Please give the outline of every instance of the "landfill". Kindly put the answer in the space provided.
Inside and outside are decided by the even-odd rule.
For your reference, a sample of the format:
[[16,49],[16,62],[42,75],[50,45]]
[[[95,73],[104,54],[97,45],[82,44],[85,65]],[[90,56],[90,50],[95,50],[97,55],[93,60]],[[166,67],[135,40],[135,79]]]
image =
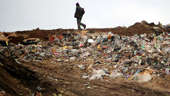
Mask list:
[[[169,59],[170,47],[169,36],[166,32],[162,32],[162,33],[158,35],[154,34],[138,34],[131,36],[122,36],[115,34],[111,32],[99,33],[90,33],[86,30],[82,30],[84,31],[80,32],[84,34],[76,34],[66,33],[66,35],[70,35],[69,37],[63,36],[59,38],[56,37],[52,39],[50,37],[49,41],[41,41],[34,44],[29,42],[27,46],[24,42],[24,45],[20,44],[9,46],[10,54],[14,58],[19,60],[23,60],[29,62],[35,61],[40,62],[45,59],[51,58],[55,58],[59,62],[65,62],[67,61],[72,62],[77,61],[82,62],[86,62],[90,60],[93,62],[87,66],[93,65],[91,67],[89,70],[89,79],[92,80],[92,78],[100,79],[104,76],[116,77],[120,75],[125,78],[130,78],[139,70],[143,71],[148,67],[155,71],[154,75],[158,76],[163,73],[169,74],[170,58]],[[1,52],[6,51],[6,47],[2,47]],[[95,70],[99,69],[103,72],[92,72]],[[159,29],[159,27],[154,27],[155,31]],[[88,69],[84,67],[80,69]],[[107,72],[102,69],[107,69]],[[83,65],[78,65],[81,66]]]
[[[93,33],[88,30],[83,30],[77,33],[72,33],[68,31],[63,34],[59,35],[55,33],[49,36],[48,40],[45,41],[40,38],[36,38],[37,42],[33,42],[35,39],[31,39],[32,41],[28,43],[23,39],[24,43],[13,44],[9,42],[9,46],[0,46],[0,52],[13,57],[16,61],[35,62],[42,62],[48,60],[56,64],[60,62],[61,63],[66,63],[71,64],[69,63],[79,62],[79,64],[75,64],[74,66],[80,69],[83,73],[80,77],[87,80],[91,81],[96,80],[105,80],[108,78],[112,79],[121,78],[128,80],[133,80],[139,82],[149,82],[154,77],[158,77],[164,75],[170,75],[170,41],[169,32],[162,30],[166,28],[159,26],[143,25],[150,27],[154,33],[149,33],[135,34],[130,36],[117,34],[111,31],[105,32],[95,32]],[[131,30],[131,28],[127,29]]]

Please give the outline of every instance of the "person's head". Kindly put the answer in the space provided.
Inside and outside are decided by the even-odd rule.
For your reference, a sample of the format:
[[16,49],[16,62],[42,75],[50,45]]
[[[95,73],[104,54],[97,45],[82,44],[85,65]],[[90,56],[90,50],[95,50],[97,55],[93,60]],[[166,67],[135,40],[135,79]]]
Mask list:
[[77,1],[76,6],[80,6],[78,2]]

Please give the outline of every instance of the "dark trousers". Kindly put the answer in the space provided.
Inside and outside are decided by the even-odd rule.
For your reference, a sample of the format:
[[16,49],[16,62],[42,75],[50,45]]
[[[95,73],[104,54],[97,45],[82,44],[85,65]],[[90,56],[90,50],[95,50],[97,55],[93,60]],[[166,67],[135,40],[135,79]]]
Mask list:
[[77,25],[79,30],[81,30],[81,26],[85,27],[84,28],[85,30],[86,26],[86,25],[82,23],[81,24],[81,19],[83,18],[77,18]]

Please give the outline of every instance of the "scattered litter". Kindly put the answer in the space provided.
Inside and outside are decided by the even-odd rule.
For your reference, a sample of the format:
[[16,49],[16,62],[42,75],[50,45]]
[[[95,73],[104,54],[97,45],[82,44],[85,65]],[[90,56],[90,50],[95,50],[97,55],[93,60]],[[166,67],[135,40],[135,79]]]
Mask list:
[[86,69],[85,68],[85,66],[83,65],[78,65],[78,67],[82,70]]
[[123,75],[123,74],[114,70],[115,71],[112,71],[111,75],[110,73],[110,78],[114,79],[118,77],[122,77]]
[[102,69],[98,70],[93,69],[92,75],[89,79],[89,80],[102,79],[103,79],[103,76],[107,76],[108,75],[105,70]]
[[137,81],[138,82],[147,82],[151,80],[152,79],[152,75],[151,75],[153,71],[148,69],[144,70],[143,72],[139,72],[139,71],[135,73],[133,79]]
[[170,68],[166,68],[165,71],[165,72],[168,76],[170,73]]

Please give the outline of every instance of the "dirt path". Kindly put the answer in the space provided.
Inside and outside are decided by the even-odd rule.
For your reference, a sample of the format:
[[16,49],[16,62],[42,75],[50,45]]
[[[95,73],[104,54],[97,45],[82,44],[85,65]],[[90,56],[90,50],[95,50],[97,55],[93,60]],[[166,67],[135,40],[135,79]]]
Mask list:
[[[65,96],[169,96],[168,94],[170,94],[170,90],[168,89],[167,91],[165,88],[158,86],[151,87],[151,83],[150,85],[148,84],[152,82],[150,82],[146,84],[142,84],[134,82],[130,82],[122,79],[112,80],[107,79],[105,80],[99,80],[91,81],[83,79],[80,76],[81,72],[79,72],[79,70],[75,68],[73,64],[64,64],[66,63],[60,64],[51,64],[53,63],[43,64],[37,63],[37,64],[23,63],[32,70],[39,72],[45,76],[43,77],[49,78],[53,81],[56,88],[58,90]],[[156,87],[158,88],[153,88]]]

